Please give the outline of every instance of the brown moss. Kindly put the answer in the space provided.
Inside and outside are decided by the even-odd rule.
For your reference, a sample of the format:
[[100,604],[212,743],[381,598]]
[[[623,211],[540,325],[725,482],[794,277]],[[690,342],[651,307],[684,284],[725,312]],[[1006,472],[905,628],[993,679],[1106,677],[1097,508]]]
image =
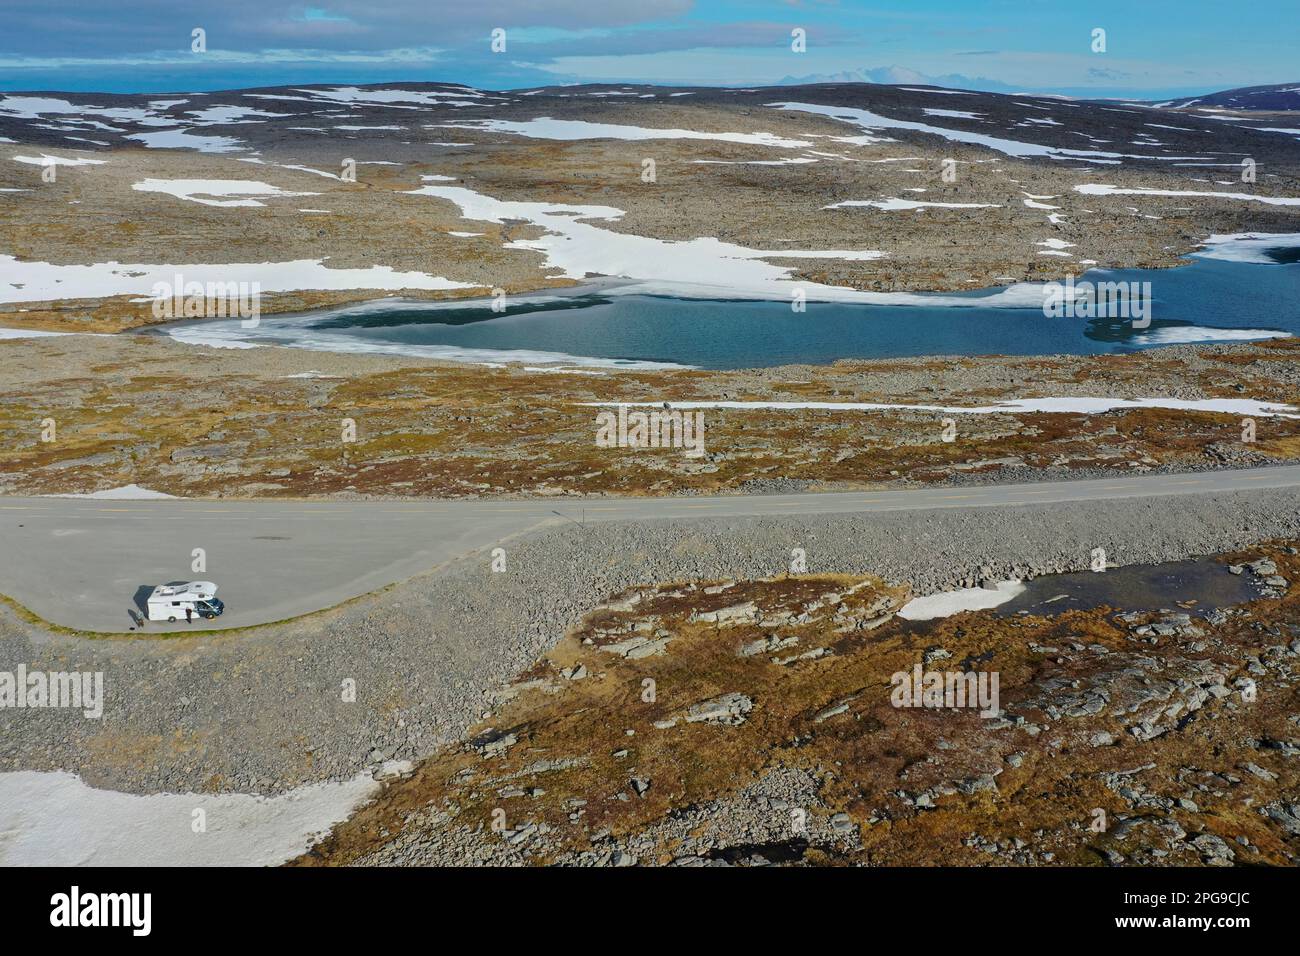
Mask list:
[[[639,589],[592,615],[516,682],[516,692],[470,739],[508,732],[518,739],[501,757],[485,758],[471,745],[447,748],[424,763],[296,862],[304,865],[343,864],[359,860],[421,821],[430,807],[455,811],[455,824],[490,834],[494,811],[550,826],[553,851],[532,860],[547,863],[556,852],[589,850],[593,834],[642,835],[675,811],[722,801],[772,768],[802,768],[816,776],[826,813],[844,811],[861,827],[861,849],[821,846],[806,861],[884,865],[985,864],[991,858],[966,840],[971,834],[1053,850],[1057,864],[1096,865],[1118,838],[1087,829],[1095,807],[1132,818],[1132,810],[1103,783],[1105,774],[1123,770],[1136,787],[1176,798],[1186,790],[1187,771],[1234,774],[1242,759],[1242,739],[1295,737],[1286,717],[1298,708],[1297,691],[1283,684],[1263,684],[1261,706],[1233,708],[1211,701],[1197,720],[1149,741],[1127,738],[1114,714],[1056,720],[1029,704],[1049,686],[1087,686],[1140,659],[1174,674],[1190,657],[1181,641],[1138,645],[1105,609],[1046,617],[999,618],[988,612],[966,613],[925,626],[893,620],[871,629],[855,625],[902,601],[906,593],[863,578],[801,576],[739,582],[711,595],[702,581]],[[933,645],[947,650],[953,661],[984,660],[1001,675],[1001,705],[1051,727],[1036,735],[1016,730],[991,731],[976,713],[894,708],[889,701],[891,673],[908,670]],[[1294,762],[1253,753],[1280,776],[1272,783],[1250,776],[1229,796],[1198,795],[1199,811],[1170,814],[1188,829],[1250,839],[1262,864],[1286,862],[1278,831],[1255,809],[1300,785]],[[1259,632],[1300,621],[1300,598],[1249,604],[1252,617],[1217,629],[1220,650],[1207,652],[1231,673],[1260,645]],[[750,696],[754,707],[738,727],[681,721],[690,705],[734,690]],[[996,767],[996,790],[950,791],[926,812],[894,796],[988,773]],[[762,617],[806,611],[806,623],[714,625],[699,614],[752,601]],[[672,635],[662,654],[631,661],[605,649],[638,633]],[[776,634],[796,641],[782,650],[741,656],[743,645]],[[1300,573],[1300,561],[1278,546],[1264,549],[1292,580]],[[1091,747],[1085,741],[1100,728],[1118,732],[1119,746]],[[627,798],[631,773],[652,782],[643,798]],[[1053,652],[1052,647],[1104,646],[1108,655]],[[820,646],[828,651],[821,658],[777,662]],[[538,792],[531,798],[500,796],[506,786]],[[589,675],[565,681],[560,672],[582,664]],[[841,702],[847,711],[818,721],[818,714]],[[585,801],[579,821],[570,818],[574,798]],[[673,858],[674,845],[657,850],[661,863]],[[1005,762],[1012,751],[1023,755],[1018,767]],[[647,679],[654,681],[654,700],[643,694]],[[1167,862],[1197,863],[1194,853]]]

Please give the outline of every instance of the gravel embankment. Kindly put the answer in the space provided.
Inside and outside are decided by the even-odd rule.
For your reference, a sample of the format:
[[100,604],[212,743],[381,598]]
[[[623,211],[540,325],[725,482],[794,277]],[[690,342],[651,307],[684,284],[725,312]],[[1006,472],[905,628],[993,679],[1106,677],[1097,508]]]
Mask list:
[[[786,571],[792,548],[804,548],[812,572],[870,572],[911,584],[920,593],[967,585],[982,577],[1000,578],[1084,569],[1095,546],[1118,564],[1166,561],[1241,547],[1271,538],[1300,536],[1300,491],[1273,490],[1208,496],[1134,499],[1027,507],[802,517],[568,525],[508,545],[508,571],[492,574],[486,553],[327,613],[242,635],[160,640],[89,641],[38,633],[0,609],[0,669],[104,671],[107,698],[102,721],[68,711],[0,709],[0,769],[76,770],[92,785],[133,792],[219,790],[270,793],[324,779],[344,779],[384,759],[416,759],[459,734],[487,710],[494,691],[555,643],[562,632],[606,597],[631,585],[672,579],[765,576]],[[356,702],[342,700],[346,679],[356,682]]]

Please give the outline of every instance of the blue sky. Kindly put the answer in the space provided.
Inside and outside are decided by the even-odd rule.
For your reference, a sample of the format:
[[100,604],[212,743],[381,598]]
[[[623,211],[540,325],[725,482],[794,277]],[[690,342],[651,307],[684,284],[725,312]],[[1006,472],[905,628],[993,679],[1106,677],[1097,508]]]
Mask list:
[[[451,81],[498,89],[576,82],[625,82],[748,86],[849,73],[883,81],[915,82],[928,79],[977,88],[1114,96],[1156,97],[1300,80],[1294,40],[1300,33],[1300,0],[1253,0],[1236,6],[1208,0],[718,0],[390,0],[220,0],[2,0],[4,29],[0,34],[0,89],[165,92],[320,82]],[[207,52],[191,52],[193,29],[206,30]],[[791,51],[791,30],[806,30],[807,51]],[[492,29],[505,29],[505,53],[490,50]],[[1106,30],[1106,52],[1092,52],[1092,30]]]

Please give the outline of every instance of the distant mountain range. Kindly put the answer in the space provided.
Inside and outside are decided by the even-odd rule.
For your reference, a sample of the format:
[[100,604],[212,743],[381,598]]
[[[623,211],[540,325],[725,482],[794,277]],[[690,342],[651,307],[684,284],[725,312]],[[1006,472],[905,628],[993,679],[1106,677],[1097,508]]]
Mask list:
[[991,92],[1015,92],[1016,88],[1000,82],[981,77],[974,77],[953,73],[936,76],[927,75],[907,68],[895,65],[883,67],[858,69],[825,74],[812,74],[800,77],[786,76],[777,85],[803,85],[833,83],[867,83],[897,85],[909,84]]

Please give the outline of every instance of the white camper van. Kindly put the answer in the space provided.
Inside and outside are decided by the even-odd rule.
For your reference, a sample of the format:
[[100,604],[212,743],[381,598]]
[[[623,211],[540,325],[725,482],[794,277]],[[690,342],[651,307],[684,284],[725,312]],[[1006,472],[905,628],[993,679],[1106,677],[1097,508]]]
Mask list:
[[224,604],[215,597],[217,585],[210,582],[190,582],[156,586],[147,600],[148,620],[176,622],[187,618],[187,609],[195,616],[206,619],[211,619],[223,614]]

